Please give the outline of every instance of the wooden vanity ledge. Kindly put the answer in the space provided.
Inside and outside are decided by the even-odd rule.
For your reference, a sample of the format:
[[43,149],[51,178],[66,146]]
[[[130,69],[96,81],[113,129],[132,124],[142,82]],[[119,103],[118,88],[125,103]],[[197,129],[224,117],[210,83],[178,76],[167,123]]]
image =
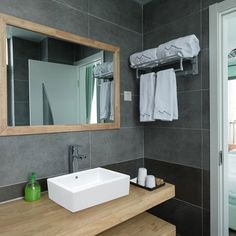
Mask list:
[[151,192],[145,190],[131,185],[130,188],[130,195],[99,205],[74,213],[72,213],[48,199],[48,195],[45,193],[39,201],[31,203],[25,202],[23,199],[0,205],[0,235],[15,236],[36,236],[40,235],[49,236],[67,235],[72,236],[90,236],[98,234],[131,218],[143,212],[174,197],[175,195],[175,186],[167,183],[165,186]]

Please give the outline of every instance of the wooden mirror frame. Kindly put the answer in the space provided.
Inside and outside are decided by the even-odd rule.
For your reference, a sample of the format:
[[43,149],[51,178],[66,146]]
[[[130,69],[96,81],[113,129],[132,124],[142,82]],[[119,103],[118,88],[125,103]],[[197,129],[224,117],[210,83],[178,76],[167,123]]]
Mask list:
[[[50,133],[84,131],[115,129],[120,128],[120,48],[104,43],[90,39],[56,29],[11,16],[3,14],[0,14],[0,83],[0,136],[18,135],[35,134]],[[114,63],[114,68],[115,96],[115,119],[113,123],[84,124],[68,125],[50,125],[16,126],[8,126],[7,111],[7,76],[6,53],[6,39],[7,41],[6,29],[7,25],[13,26],[33,31],[39,33],[54,37],[59,39],[92,47],[108,51],[113,53]]]

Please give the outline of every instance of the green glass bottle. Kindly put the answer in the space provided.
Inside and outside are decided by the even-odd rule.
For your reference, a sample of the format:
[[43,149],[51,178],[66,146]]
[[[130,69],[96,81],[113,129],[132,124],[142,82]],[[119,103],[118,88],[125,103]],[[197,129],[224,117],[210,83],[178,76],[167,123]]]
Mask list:
[[32,172],[30,176],[29,181],[27,184],[25,188],[25,198],[24,196],[25,201],[32,202],[40,199],[41,195],[41,188],[39,184],[36,180],[36,173]]

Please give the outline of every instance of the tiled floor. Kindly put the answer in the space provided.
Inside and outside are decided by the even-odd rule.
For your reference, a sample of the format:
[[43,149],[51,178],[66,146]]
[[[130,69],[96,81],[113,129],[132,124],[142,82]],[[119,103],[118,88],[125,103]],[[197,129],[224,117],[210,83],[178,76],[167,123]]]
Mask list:
[[229,235],[230,236],[236,236],[236,231],[230,230]]

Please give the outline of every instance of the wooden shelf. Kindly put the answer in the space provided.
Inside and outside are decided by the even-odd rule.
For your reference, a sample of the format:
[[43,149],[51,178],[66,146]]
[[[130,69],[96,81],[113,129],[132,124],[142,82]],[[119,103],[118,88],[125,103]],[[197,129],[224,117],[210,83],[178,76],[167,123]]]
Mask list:
[[97,236],[151,236],[176,236],[176,227],[173,225],[165,221],[146,212],[145,212],[131,219],[100,234]]
[[20,200],[0,205],[0,235],[3,236],[15,235],[19,236],[24,235],[24,236],[55,235],[59,236],[63,235],[78,236],[89,236],[96,235],[119,224],[128,220],[144,212],[149,209],[170,199],[175,196],[175,186],[167,183],[165,186],[151,192],[145,190],[131,185],[129,195],[103,204],[74,213],[72,213],[48,199],[48,195],[45,193],[39,201],[31,203]]

